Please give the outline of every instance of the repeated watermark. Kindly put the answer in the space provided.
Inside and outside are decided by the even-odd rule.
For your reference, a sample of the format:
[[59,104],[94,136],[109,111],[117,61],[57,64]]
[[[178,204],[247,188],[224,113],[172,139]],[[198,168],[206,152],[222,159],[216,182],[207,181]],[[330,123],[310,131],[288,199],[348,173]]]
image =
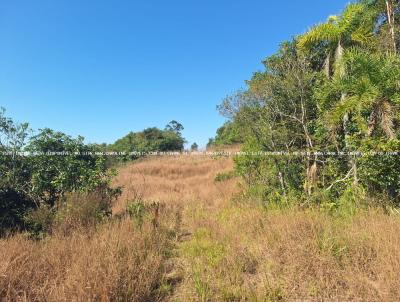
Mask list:
[[17,156],[24,157],[47,156],[106,156],[114,157],[129,156],[133,157],[154,156],[222,156],[230,157],[241,156],[266,157],[294,156],[301,157],[345,157],[350,156],[354,157],[375,156],[400,156],[400,151],[392,151],[388,152],[380,151],[352,151],[348,152],[342,151],[337,152],[331,151],[252,151],[227,151],[223,150],[219,151],[211,151],[205,150],[203,151],[151,151],[147,152],[141,151],[86,151],[82,152],[78,151],[49,151],[45,152],[15,151],[17,152],[9,151],[4,151],[0,152],[0,156],[10,156],[14,157]]

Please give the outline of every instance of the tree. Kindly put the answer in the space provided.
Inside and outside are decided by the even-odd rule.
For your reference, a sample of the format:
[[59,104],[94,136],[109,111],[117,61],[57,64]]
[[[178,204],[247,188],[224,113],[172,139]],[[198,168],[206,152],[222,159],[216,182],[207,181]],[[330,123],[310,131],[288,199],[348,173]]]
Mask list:
[[[340,79],[346,76],[346,71],[342,61],[345,48],[356,45],[366,45],[373,44],[374,40],[373,30],[375,20],[365,13],[366,9],[365,5],[361,3],[354,3],[348,5],[340,16],[331,16],[327,22],[316,26],[305,34],[299,37],[297,46],[301,50],[310,50],[314,44],[322,44],[327,47],[327,56],[325,62],[325,75],[330,78],[332,66],[333,65],[333,77]],[[348,139],[349,139],[349,121],[350,117],[347,113],[342,116],[342,125],[344,133],[344,141],[346,150],[350,151]],[[356,159],[351,157],[349,163],[353,172],[354,184],[358,183]],[[344,91],[340,92],[340,102],[344,102],[346,95]],[[334,64],[331,63],[333,53]]]
[[12,119],[5,117],[5,109],[0,107],[0,153],[0,167],[1,177],[0,181],[2,187],[12,187],[22,192],[26,191],[26,180],[28,176],[26,170],[24,158],[22,152],[29,134],[29,125],[26,123],[17,124]]
[[341,61],[343,54],[345,48],[355,45],[366,45],[370,44],[374,41],[373,32],[373,28],[374,24],[373,20],[368,20],[368,16],[365,16],[365,6],[361,3],[353,3],[348,5],[340,16],[331,16],[326,23],[315,26],[309,31],[298,38],[297,46],[300,50],[309,51],[317,45],[322,45],[327,51],[325,62],[325,74],[330,77],[332,69],[339,76],[344,76],[341,66]]
[[315,80],[315,74],[308,59],[297,51],[294,43],[287,42],[282,44],[277,54],[265,59],[266,72],[257,72],[248,83],[249,89],[243,92],[239,92],[225,99],[219,107],[221,113],[230,118],[229,122],[239,125],[240,133],[246,137],[244,147],[242,147],[252,155],[239,156],[235,161],[240,174],[246,177],[248,183],[259,183],[272,194],[276,194],[276,187],[280,187],[280,192],[284,197],[290,189],[298,190],[305,190],[309,196],[316,185],[316,177],[317,157],[309,155],[304,159],[291,157],[284,154],[270,157],[252,156],[253,152],[265,151],[270,152],[291,152],[305,149],[310,152],[315,150],[314,124],[317,117],[317,113],[312,91]]
[[182,124],[174,120],[170,121],[165,127],[166,132],[167,131],[171,131],[176,133],[179,134],[184,130],[184,128]]
[[[400,61],[396,52],[398,36],[396,23],[399,17],[400,7],[398,0],[360,0],[359,2],[348,5],[341,15],[330,17],[327,22],[314,27],[308,32],[298,37],[294,43],[283,43],[277,54],[271,56],[264,61],[266,71],[255,73],[251,80],[247,82],[248,88],[224,99],[218,109],[229,121],[217,131],[216,141],[230,137],[233,129],[237,129],[244,142],[242,150],[252,154],[235,157],[236,172],[242,175],[251,188],[263,193],[263,200],[273,199],[277,194],[285,196],[300,191],[303,183],[308,201],[315,190],[331,198],[338,198],[351,187],[351,183],[371,194],[385,193],[398,200],[400,193],[399,161],[398,157],[385,154],[390,151],[395,154],[400,147],[399,129],[400,125]],[[281,155],[280,151],[296,152],[307,151],[303,157]],[[278,152],[280,156],[258,156],[258,151]],[[343,157],[329,156],[329,152],[344,153]],[[361,151],[363,156],[345,154],[353,151]],[[390,48],[383,48],[385,39],[390,42]],[[321,151],[324,153],[310,155],[314,151]]]
[[[124,160],[133,160],[150,152],[157,152],[178,151],[183,150],[185,141],[180,132],[184,127],[178,123],[173,123],[169,125],[168,130],[161,130],[155,127],[147,128],[140,132],[131,132],[108,147],[109,151],[115,151],[128,153],[129,154],[123,157]],[[130,152],[133,155],[129,155]]]
[[28,124],[26,123],[21,124],[15,123],[12,119],[5,117],[5,109],[1,107],[0,114],[0,235],[4,235],[4,231],[17,228],[23,224],[24,214],[29,210],[35,207],[35,203],[29,198],[30,186],[30,171],[26,159],[21,153],[29,133]]
[[389,35],[390,42],[388,47],[392,52],[397,53],[397,39],[396,35],[397,33],[396,20],[396,16],[399,12],[399,4],[400,4],[398,0],[364,0],[364,4],[365,3],[369,10],[373,11],[376,15],[375,19],[379,20],[376,25],[377,28],[380,29],[387,27],[387,31]]
[[[330,82],[326,89],[332,94],[344,91],[346,95],[345,99],[340,103],[326,107],[326,123],[333,125],[339,122],[345,114],[353,116],[350,125],[349,140],[354,149],[360,150],[367,154],[371,151],[392,152],[396,151],[399,145],[398,136],[398,129],[400,122],[397,108],[400,104],[399,94],[400,82],[400,59],[396,54],[371,53],[364,50],[350,49],[345,54],[343,60],[347,73],[346,77],[336,81]],[[399,162],[395,156],[365,156],[358,159],[359,166],[360,181],[365,184],[367,188],[381,191],[385,191],[393,197],[399,193],[397,186],[393,187],[393,183],[399,183],[397,169],[393,169]],[[376,184],[379,178],[379,186]]]
[[66,192],[83,191],[90,191],[102,187],[107,187],[111,176],[105,165],[105,158],[92,154],[95,150],[89,146],[85,145],[83,137],[73,138],[63,133],[46,128],[42,130],[36,135],[32,137],[25,149],[34,155],[28,158],[31,175],[30,183],[31,187],[31,196],[38,202],[44,202],[52,207]]
[[198,151],[198,145],[195,141],[191,146],[191,151]]

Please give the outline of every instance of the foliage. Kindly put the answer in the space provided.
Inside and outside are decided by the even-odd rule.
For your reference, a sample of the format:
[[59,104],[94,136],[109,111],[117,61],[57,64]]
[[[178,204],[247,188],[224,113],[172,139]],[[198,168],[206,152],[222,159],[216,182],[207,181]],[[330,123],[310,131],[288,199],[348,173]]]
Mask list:
[[247,84],[247,88],[224,99],[218,109],[228,120],[217,132],[215,139],[210,140],[210,144],[229,143],[238,139],[244,152],[235,158],[235,172],[243,177],[249,188],[249,192],[256,192],[261,199],[288,202],[291,196],[299,196],[298,200],[306,204],[319,203],[321,198],[339,205],[352,186],[370,196],[385,194],[400,203],[400,193],[398,176],[399,160],[396,154],[399,146],[400,107],[400,60],[397,52],[399,36],[397,32],[400,9],[397,1],[370,1],[362,0],[348,5],[339,16],[330,16],[326,22],[315,26],[290,42],[282,43],[279,51],[264,61],[265,70],[254,74]]
[[147,128],[140,132],[131,132],[124,137],[118,140],[114,144],[107,146],[110,151],[124,152],[127,154],[124,159],[136,159],[146,153],[153,152],[182,151],[186,140],[182,136],[181,131],[183,130],[183,126],[179,123],[175,121],[171,121],[165,128],[165,130],[161,130],[157,128]]
[[98,157],[93,155],[94,149],[84,144],[82,136],[75,139],[65,134],[48,129],[43,129],[36,135],[31,138],[26,150],[33,154],[29,159],[29,165],[32,172],[31,176],[32,194],[36,200],[40,200],[54,207],[55,202],[67,192],[80,191],[89,191],[107,185],[112,175],[105,166],[103,157]]
[[193,151],[198,151],[198,144],[194,142],[191,146],[190,150]]
[[0,191],[0,236],[4,236],[7,230],[14,230],[24,225],[24,215],[29,211],[36,207],[35,203],[22,193],[15,190],[11,188],[1,188]]
[[226,181],[235,177],[236,175],[235,171],[228,171],[224,172],[221,172],[217,174],[214,181],[217,182],[221,182]]
[[126,207],[127,212],[133,220],[135,225],[139,227],[141,227],[143,223],[145,216],[147,212],[147,207],[142,201],[138,200],[137,201],[133,201],[129,203],[128,202],[127,209]]
[[17,124],[9,118],[5,117],[5,110],[1,107],[0,114],[0,202],[0,235],[4,235],[5,230],[11,230],[22,226],[24,213],[36,205],[29,196],[30,190],[29,184],[30,176],[29,166],[25,158],[21,153],[26,142],[29,132],[28,124]]
[[0,225],[2,232],[23,227],[27,227],[37,233],[48,231],[47,220],[45,213],[48,207],[50,213],[58,202],[69,192],[87,192],[102,191],[111,198],[119,193],[119,189],[111,189],[110,182],[114,172],[106,167],[104,157],[95,155],[96,150],[93,146],[85,144],[82,137],[73,138],[65,134],[48,129],[41,130],[35,135],[31,136],[27,124],[15,124],[11,119],[4,116],[4,109],[0,113],[0,171],[1,175],[0,182],[0,192],[1,204]]
[[241,134],[240,127],[239,123],[229,121],[224,124],[224,125],[217,129],[216,135],[214,140],[213,143],[215,145],[231,145],[236,144],[243,143],[243,139]]

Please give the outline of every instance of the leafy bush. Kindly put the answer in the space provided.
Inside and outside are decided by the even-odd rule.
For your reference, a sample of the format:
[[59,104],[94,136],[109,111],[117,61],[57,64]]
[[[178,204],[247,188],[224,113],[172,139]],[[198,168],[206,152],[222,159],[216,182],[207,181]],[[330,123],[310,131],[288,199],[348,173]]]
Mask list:
[[51,206],[54,206],[55,202],[67,192],[82,191],[90,191],[102,186],[107,185],[112,175],[107,169],[105,165],[104,158],[95,156],[89,153],[94,151],[90,146],[85,145],[83,141],[83,137],[74,138],[59,132],[55,132],[49,129],[44,129],[37,135],[31,138],[30,142],[26,149],[36,155],[28,158],[31,172],[31,190],[33,195],[38,199],[43,200]]
[[224,123],[224,125],[217,129],[216,135],[214,139],[211,144],[216,145],[230,145],[242,143],[244,142],[244,137],[243,132],[238,121],[229,121]]
[[[83,137],[73,138],[63,133],[47,129],[40,130],[39,134],[29,137],[28,124],[16,124],[9,118],[4,117],[4,108],[0,113],[0,219],[1,235],[10,230],[27,227],[36,233],[47,232],[49,228],[50,214],[58,201],[68,193],[77,192],[84,194],[101,191],[110,198],[119,193],[119,189],[111,189],[110,184],[111,177],[115,174],[113,170],[109,170],[105,163],[105,157],[93,154],[96,150],[94,146],[84,144]],[[39,207],[38,211],[33,211]],[[29,152],[28,156],[24,155]]]
[[370,191],[377,193],[384,193],[393,199],[396,199],[400,193],[400,161],[397,154],[400,149],[400,140],[394,140],[389,141],[384,140],[368,140],[362,149],[367,150],[373,150],[377,153],[367,153],[358,160],[360,180]]

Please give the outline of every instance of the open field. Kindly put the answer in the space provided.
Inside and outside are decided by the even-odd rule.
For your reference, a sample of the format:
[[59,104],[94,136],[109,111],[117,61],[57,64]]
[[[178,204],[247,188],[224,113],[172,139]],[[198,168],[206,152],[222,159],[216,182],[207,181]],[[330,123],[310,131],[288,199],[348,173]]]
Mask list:
[[[121,168],[114,184],[124,186],[124,193],[113,205],[114,218],[93,227],[79,228],[68,234],[56,233],[40,241],[34,241],[18,235],[0,241],[0,295],[4,301],[246,301],[396,301],[400,295],[400,217],[383,213],[379,210],[361,211],[353,215],[331,215],[321,210],[288,209],[284,210],[266,210],[237,196],[240,191],[239,179],[233,178],[218,182],[214,179],[218,173],[232,170],[232,160],[227,158],[193,157],[167,158],[147,158]],[[158,214],[149,211],[140,227],[125,214],[125,205],[134,199],[150,204],[163,203]]]

